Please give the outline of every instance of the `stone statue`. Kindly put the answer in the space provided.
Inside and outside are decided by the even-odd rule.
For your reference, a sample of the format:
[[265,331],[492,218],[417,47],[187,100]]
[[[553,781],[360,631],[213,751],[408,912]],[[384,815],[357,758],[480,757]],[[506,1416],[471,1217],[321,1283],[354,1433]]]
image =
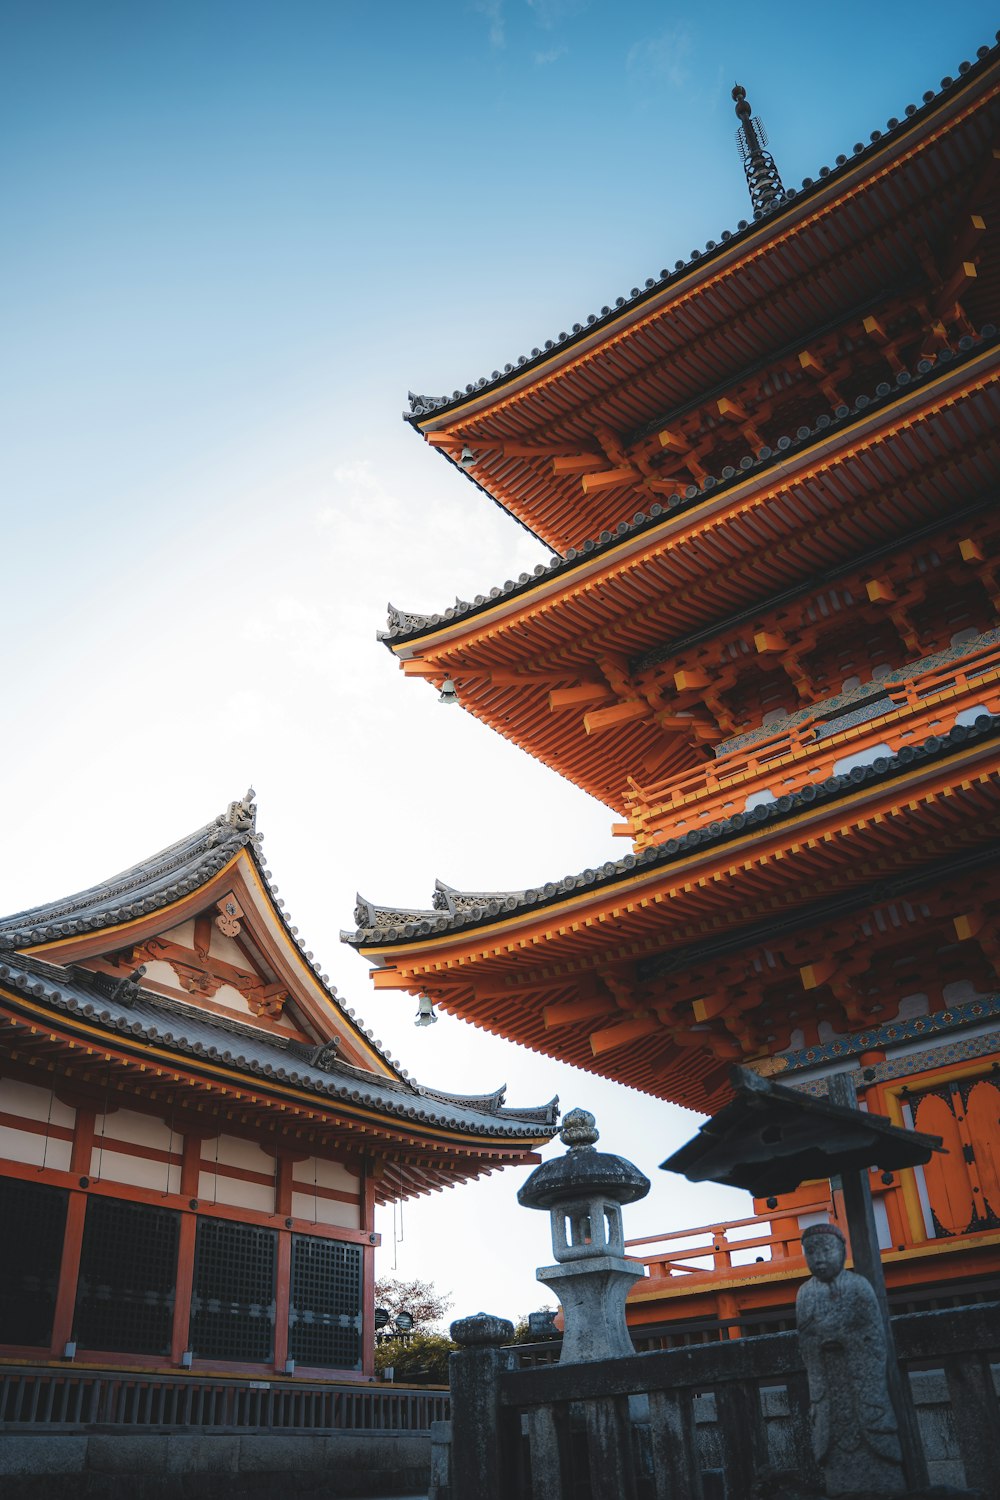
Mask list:
[[831,1224],[819,1224],[806,1227],[801,1240],[811,1275],[796,1295],[796,1321],[800,1346],[808,1377],[813,1453],[822,1470],[828,1496],[900,1495],[906,1492],[898,1430],[887,1383],[885,1338],[882,1315],[873,1289],[864,1277],[844,1269],[846,1249],[843,1233]]

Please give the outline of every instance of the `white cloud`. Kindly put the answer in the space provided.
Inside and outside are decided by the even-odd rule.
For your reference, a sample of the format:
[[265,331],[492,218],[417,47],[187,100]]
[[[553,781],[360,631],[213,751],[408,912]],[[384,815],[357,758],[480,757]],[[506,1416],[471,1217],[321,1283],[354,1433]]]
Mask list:
[[475,0],[474,9],[485,17],[489,24],[489,43],[492,48],[497,49],[503,48],[506,42],[505,31],[505,23],[503,11],[503,0]]
[[561,46],[544,51],[535,52],[533,56],[533,61],[536,66],[543,66],[551,64],[567,54],[568,50],[567,46]]
[[672,88],[682,88],[690,77],[689,63],[693,52],[693,39],[691,28],[684,23],[670,28],[657,36],[633,42],[626,56],[626,66],[631,75],[648,83],[665,84]]

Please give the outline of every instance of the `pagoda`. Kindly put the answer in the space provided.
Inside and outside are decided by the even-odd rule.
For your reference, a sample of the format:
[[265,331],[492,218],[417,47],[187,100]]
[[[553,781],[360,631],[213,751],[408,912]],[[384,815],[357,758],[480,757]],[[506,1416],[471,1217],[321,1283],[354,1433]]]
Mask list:
[[505,1108],[502,1089],[478,1098],[443,1093],[414,1082],[341,1000],[291,924],[264,861],[252,791],[196,832],[89,891],[0,921],[0,1217],[17,1228],[0,1242],[0,1359],[25,1365],[71,1360],[79,1366],[361,1380],[372,1376],[374,1344],[375,1206],[539,1159],[534,1149],[555,1133],[555,1103],[524,1112]]
[[[819,1091],[831,1070],[851,1070],[863,1106],[945,1138],[946,1158],[875,1183],[890,1286],[983,1285],[1000,1270],[1000,930],[1000,512],[1000,234],[1000,48],[993,46],[797,188],[785,187],[741,86],[733,91],[753,216],[541,346],[449,396],[412,396],[407,419],[419,435],[552,550],[549,562],[436,614],[391,608],[383,640],[401,667],[609,806],[630,853],[531,889],[462,891],[438,881],[428,906],[403,913],[360,898],[350,941],[374,964],[374,986],[429,997],[441,1010],[549,1055],[706,1114],[727,1102],[733,1063]],[[797,1229],[834,1206],[824,1183],[769,1206],[768,1252],[735,1274],[722,1226],[713,1226],[711,1274],[660,1249],[631,1315],[650,1326],[712,1275],[750,1297],[718,1317],[735,1328],[747,1306],[789,1305],[801,1266]]]

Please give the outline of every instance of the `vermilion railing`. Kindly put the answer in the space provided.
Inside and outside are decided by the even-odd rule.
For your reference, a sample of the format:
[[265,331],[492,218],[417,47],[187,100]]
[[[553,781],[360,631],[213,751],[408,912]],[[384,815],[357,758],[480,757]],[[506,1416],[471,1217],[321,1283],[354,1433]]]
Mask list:
[[[881,715],[816,739],[816,727],[828,712],[821,702],[810,717],[686,773],[645,787],[633,783],[626,800],[638,844],[652,842],[681,826],[744,810],[745,798],[755,790],[771,790],[776,796],[787,794],[816,779],[833,774],[834,763],[845,756],[845,747],[863,750],[865,741],[884,739],[896,750],[911,737],[899,731],[924,721],[938,704],[948,703],[956,712],[976,700],[991,712],[1000,711],[1000,645],[991,643],[964,656],[896,681],[872,685],[890,699]],[[796,773],[773,785],[775,774],[794,765]],[[721,807],[725,797],[740,793],[738,803]],[[844,704],[843,715],[850,713],[850,704]]]
[[[755,1216],[627,1240],[626,1247],[630,1252],[640,1247],[655,1244],[659,1248],[654,1252],[632,1257],[648,1266],[651,1278],[676,1275],[697,1276],[712,1276],[737,1266],[741,1270],[750,1269],[759,1261],[770,1263],[801,1257],[801,1217],[831,1212],[831,1199],[825,1199],[798,1205],[783,1212]],[[732,1259],[735,1253],[756,1251],[753,1262],[740,1264]],[[734,1235],[732,1231],[761,1229],[760,1234]],[[708,1244],[685,1243],[697,1237],[708,1238]],[[671,1242],[680,1240],[681,1244],[675,1247]]]

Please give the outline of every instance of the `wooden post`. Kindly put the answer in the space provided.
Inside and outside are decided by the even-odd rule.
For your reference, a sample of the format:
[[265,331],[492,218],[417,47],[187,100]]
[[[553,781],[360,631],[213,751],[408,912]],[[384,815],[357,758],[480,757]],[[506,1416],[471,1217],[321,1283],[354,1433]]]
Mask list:
[[275,1291],[275,1313],[273,1355],[274,1368],[277,1373],[283,1372],[288,1358],[289,1334],[292,1233],[288,1229],[280,1228],[277,1233],[277,1245]]
[[53,1357],[61,1360],[66,1345],[72,1338],[76,1298],[87,1204],[87,1194],[83,1191],[71,1191],[69,1195],[59,1280],[54,1311],[51,1349]]
[[197,1229],[197,1211],[185,1210],[180,1215],[174,1309],[171,1344],[171,1362],[175,1365],[180,1365],[183,1353],[188,1349]]
[[[928,1481],[927,1467],[908,1383],[900,1368],[892,1326],[867,1170],[842,1173],[840,1180],[854,1269],[866,1279],[872,1287],[882,1313],[887,1354],[887,1374],[889,1391],[898,1424],[906,1480],[912,1488],[927,1487]],[[857,1110],[857,1098],[853,1078],[845,1072],[831,1075],[828,1080],[828,1095],[831,1103]]]
[[363,1375],[370,1377],[374,1374],[374,1358],[376,1335],[373,1318],[375,1295],[375,1251],[379,1242],[375,1234],[375,1189],[374,1160],[370,1157],[365,1157],[360,1184],[361,1206],[361,1228],[368,1232],[369,1244],[362,1246],[361,1335],[361,1367]]

